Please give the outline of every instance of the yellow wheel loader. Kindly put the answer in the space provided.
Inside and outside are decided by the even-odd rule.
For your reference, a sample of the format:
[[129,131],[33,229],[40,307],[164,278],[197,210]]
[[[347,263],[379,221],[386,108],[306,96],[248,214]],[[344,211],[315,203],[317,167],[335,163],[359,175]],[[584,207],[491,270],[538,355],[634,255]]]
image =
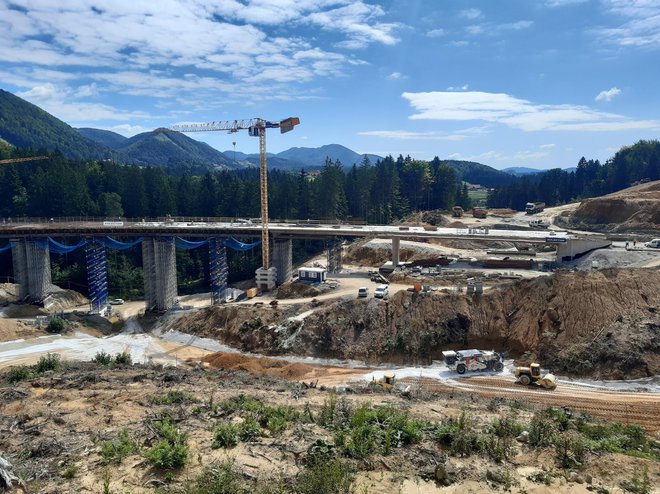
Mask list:
[[557,385],[556,380],[554,375],[550,373],[543,375],[541,373],[540,363],[533,363],[528,367],[517,367],[514,372],[517,382],[524,385],[534,385],[545,389],[552,390],[556,389]]
[[374,378],[370,384],[376,386],[381,386],[383,389],[390,390],[392,389],[395,383],[395,373],[389,372],[384,374],[383,378],[377,380]]

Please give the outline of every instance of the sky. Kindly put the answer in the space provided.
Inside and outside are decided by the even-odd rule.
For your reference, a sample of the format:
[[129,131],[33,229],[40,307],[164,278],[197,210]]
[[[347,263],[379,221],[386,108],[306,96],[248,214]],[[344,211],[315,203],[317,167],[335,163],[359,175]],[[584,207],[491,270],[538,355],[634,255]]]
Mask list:
[[[0,87],[34,103],[74,127],[109,129],[127,136],[184,122],[204,122],[254,118],[277,120],[296,115],[302,124],[283,136],[274,130],[267,134],[267,151],[276,153],[292,147],[315,147],[336,142],[359,153],[478,161],[498,169],[519,166],[544,169],[575,166],[580,158],[607,160],[621,147],[643,139],[658,139],[660,129],[660,0],[203,0],[57,0],[0,0]],[[222,151],[258,152],[258,139],[240,133],[209,132],[190,135]]]

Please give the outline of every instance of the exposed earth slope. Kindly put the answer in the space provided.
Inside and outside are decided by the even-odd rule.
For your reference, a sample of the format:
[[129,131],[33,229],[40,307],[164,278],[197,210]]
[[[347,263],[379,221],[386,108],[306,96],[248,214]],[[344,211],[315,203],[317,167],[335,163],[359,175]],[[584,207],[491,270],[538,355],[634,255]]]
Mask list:
[[551,276],[519,281],[474,297],[461,294],[437,292],[422,294],[399,292],[386,301],[344,299],[316,309],[305,318],[290,318],[310,308],[302,306],[284,308],[210,307],[180,319],[172,327],[181,331],[214,338],[245,350],[276,354],[283,353],[364,360],[374,362],[428,363],[441,357],[441,351],[452,348],[483,347],[507,352],[512,357],[533,356],[557,373],[617,379],[648,376],[660,373],[660,272],[654,269],[607,269],[593,272],[558,272]]

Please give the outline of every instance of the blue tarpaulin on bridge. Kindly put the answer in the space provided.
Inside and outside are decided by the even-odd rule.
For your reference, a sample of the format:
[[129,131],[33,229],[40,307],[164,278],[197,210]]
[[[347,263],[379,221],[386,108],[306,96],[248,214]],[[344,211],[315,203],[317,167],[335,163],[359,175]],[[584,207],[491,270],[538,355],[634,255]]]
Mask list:
[[101,244],[107,248],[115,250],[125,250],[133,247],[143,241],[143,238],[139,238],[131,242],[121,242],[117,240],[110,237],[104,237],[102,238],[94,239],[94,242]]
[[0,247],[0,253],[1,253],[10,249],[12,248],[11,243],[10,243],[3,247]]
[[[86,245],[88,241],[83,239],[74,245],[66,245],[56,241],[49,237],[46,239],[39,239],[35,241],[39,248],[55,253],[60,254],[70,253],[77,249]],[[132,247],[142,242],[143,238],[137,239],[131,242],[121,242],[110,237],[104,237],[91,240],[89,242],[100,244],[107,248],[117,250],[124,250]],[[166,239],[174,244],[177,248],[192,249],[208,244],[209,240],[197,241],[190,241],[179,237],[171,238]],[[226,246],[234,250],[241,251],[247,251],[261,244],[261,241],[247,244],[239,241],[233,238],[220,240]],[[11,248],[10,243],[6,247],[0,248],[0,253]]]
[[256,242],[248,244],[240,242],[232,237],[223,241],[226,246],[234,250],[242,251],[246,251],[251,249],[261,244],[260,240]]
[[55,253],[60,254],[64,254],[69,253],[85,245],[88,242],[84,239],[80,240],[77,244],[70,246],[60,243],[49,237],[46,239],[40,239],[36,240],[36,243],[39,248]]

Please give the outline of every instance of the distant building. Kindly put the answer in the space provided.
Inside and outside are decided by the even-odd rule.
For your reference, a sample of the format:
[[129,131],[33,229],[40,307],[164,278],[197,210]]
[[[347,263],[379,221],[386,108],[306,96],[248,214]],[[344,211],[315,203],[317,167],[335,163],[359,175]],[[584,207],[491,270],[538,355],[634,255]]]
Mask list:
[[321,174],[320,170],[309,170],[311,171],[306,171],[304,172],[304,176],[308,181],[312,181],[316,179]]

